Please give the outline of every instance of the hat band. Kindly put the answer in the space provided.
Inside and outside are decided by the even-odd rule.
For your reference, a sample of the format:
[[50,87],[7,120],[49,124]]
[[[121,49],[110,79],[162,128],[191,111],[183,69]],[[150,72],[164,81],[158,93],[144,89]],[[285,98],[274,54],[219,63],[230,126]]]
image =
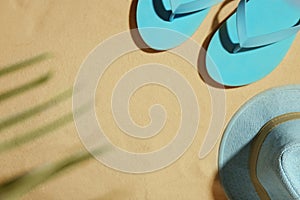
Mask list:
[[249,168],[250,166],[250,176],[257,193],[261,199],[271,200],[268,194],[263,186],[260,182],[257,176],[257,164],[259,153],[263,143],[271,131],[276,127],[281,124],[291,120],[300,119],[300,112],[294,112],[292,113],[288,113],[274,118],[267,122],[260,130],[254,139],[252,144],[251,146]]

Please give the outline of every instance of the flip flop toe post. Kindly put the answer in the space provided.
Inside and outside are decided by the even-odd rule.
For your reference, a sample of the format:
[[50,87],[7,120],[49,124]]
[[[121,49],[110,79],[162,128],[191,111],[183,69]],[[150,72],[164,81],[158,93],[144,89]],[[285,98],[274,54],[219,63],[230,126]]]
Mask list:
[[292,4],[285,0],[241,0],[236,11],[215,33],[210,42],[208,49],[207,54],[212,62],[207,62],[206,66],[209,74],[214,80],[224,85],[231,86],[240,86],[250,84],[263,78],[272,72],[279,64],[285,56],[294,40],[298,31],[300,30],[300,7]]
[[140,34],[147,45],[153,49],[158,50],[165,50],[173,48],[181,44],[194,34],[206,16],[208,12],[210,7],[224,0],[139,0],[137,7],[137,12],[136,16],[137,24]]

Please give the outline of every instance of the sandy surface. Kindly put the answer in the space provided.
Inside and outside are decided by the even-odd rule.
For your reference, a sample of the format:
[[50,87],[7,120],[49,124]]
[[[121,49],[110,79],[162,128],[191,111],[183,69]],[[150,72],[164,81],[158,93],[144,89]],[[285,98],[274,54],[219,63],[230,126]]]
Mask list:
[[[193,66],[168,52],[156,53],[149,53],[142,51],[136,51],[122,57],[112,64],[100,80],[96,96],[96,104],[97,116],[105,132],[113,143],[127,150],[140,153],[155,150],[167,144],[177,132],[180,115],[180,108],[173,94],[165,88],[155,85],[149,85],[142,88],[132,96],[129,108],[133,119],[140,125],[145,125],[149,123],[148,109],[152,104],[160,103],[164,106],[169,116],[164,127],[159,135],[148,140],[139,140],[128,137],[118,128],[114,122],[110,105],[110,96],[113,88],[121,76],[138,65],[153,62],[165,64],[176,70],[186,78],[194,89],[198,98],[201,118],[195,139],[191,146],[183,156],[170,166],[161,170],[151,173],[139,175],[128,174],[110,169],[94,159],[76,165],[64,172],[35,188],[24,196],[23,200],[36,199],[98,199],[129,200],[145,199],[149,200],[170,199],[178,200],[215,199],[226,199],[217,178],[217,164],[219,139],[217,144],[213,150],[205,159],[199,160],[198,155],[199,150],[209,126],[211,117],[211,101],[206,85]],[[93,49],[100,43],[110,37],[121,32],[127,31],[134,26],[134,12],[129,11],[134,7],[135,0],[72,0],[7,0],[0,2],[0,66],[4,67],[15,62],[26,59],[44,52],[52,52],[54,57],[44,62],[4,75],[0,77],[0,91],[3,93],[41,77],[50,72],[52,76],[46,81],[19,94],[11,96],[1,101],[0,110],[1,119],[14,115],[48,100],[60,93],[72,87],[81,64],[89,53]],[[0,154],[0,181],[4,182],[23,172],[27,171],[46,163],[52,163],[84,148],[78,136],[74,122],[70,122],[56,130],[46,134],[42,137]],[[246,100],[265,89],[286,84],[299,83],[300,69],[299,65],[300,37],[297,37],[286,57],[276,69],[267,77],[253,84],[241,88],[226,89],[226,124],[235,112]],[[68,99],[38,113],[23,121],[1,130],[1,142],[14,138],[58,119],[72,111],[72,99]],[[238,2],[234,1],[225,6],[220,11],[221,5],[213,7],[204,22],[192,38],[201,45],[205,45],[207,38],[216,29],[212,24],[219,25],[235,8]]]

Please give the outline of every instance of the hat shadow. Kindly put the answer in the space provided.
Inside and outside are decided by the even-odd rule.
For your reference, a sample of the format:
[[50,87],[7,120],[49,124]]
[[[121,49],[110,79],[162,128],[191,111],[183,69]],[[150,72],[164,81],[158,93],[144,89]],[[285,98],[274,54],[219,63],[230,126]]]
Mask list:
[[[247,191],[247,192],[244,197],[246,197],[252,199],[258,199],[258,197],[256,193],[256,191],[252,183],[249,168],[250,163],[249,162],[249,157],[251,149],[251,145],[252,139],[250,142],[245,145],[231,158],[226,162],[222,168],[219,168],[219,180],[224,189],[225,192],[226,189],[226,193],[229,199],[234,199],[233,196],[238,197],[241,193],[238,191]],[[229,191],[228,188],[232,188]]]
[[227,200],[225,192],[220,182],[220,178],[218,173],[216,173],[212,186],[212,194],[214,199],[217,200]]

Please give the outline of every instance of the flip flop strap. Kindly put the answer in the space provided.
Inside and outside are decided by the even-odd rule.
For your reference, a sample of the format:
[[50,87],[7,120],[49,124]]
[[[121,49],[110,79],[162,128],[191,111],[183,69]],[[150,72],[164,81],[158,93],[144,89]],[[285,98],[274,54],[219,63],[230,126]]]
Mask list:
[[223,1],[225,0],[194,0],[186,3],[182,3],[182,0],[170,0],[171,10],[174,15],[179,14],[183,14],[190,13],[206,9],[214,5]]
[[239,42],[240,48],[252,48],[264,46],[272,44],[281,41],[290,37],[296,34],[300,29],[300,18],[299,20],[295,25],[289,28],[275,32],[258,36],[252,37],[248,37],[247,33],[246,18],[246,4],[248,0],[241,0],[239,4],[236,12],[237,22],[237,27]]

